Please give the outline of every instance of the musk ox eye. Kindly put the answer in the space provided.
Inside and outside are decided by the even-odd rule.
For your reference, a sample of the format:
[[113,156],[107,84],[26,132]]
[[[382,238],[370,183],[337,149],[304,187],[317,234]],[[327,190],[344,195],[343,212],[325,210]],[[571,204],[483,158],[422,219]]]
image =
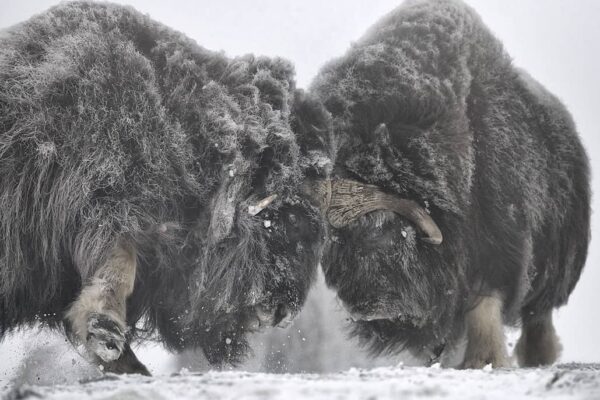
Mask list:
[[387,230],[386,230],[381,227],[374,227],[374,228],[363,230],[357,230],[356,232],[360,238],[361,237],[364,236],[368,236],[369,238],[378,239],[380,238],[387,233]]

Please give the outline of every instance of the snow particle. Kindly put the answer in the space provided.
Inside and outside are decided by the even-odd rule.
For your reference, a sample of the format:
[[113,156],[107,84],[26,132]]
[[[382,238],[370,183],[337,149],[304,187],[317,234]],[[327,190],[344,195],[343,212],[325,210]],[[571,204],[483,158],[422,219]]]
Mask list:
[[56,146],[53,142],[45,142],[38,145],[38,152],[41,156],[45,158],[49,158],[57,153]]
[[229,345],[231,344],[232,340],[230,338],[226,338],[225,341],[226,344]]
[[403,238],[407,238],[407,232],[403,230],[402,229],[401,234],[403,237]]
[[267,228],[271,227],[271,221],[269,220],[265,220],[263,223],[264,227]]

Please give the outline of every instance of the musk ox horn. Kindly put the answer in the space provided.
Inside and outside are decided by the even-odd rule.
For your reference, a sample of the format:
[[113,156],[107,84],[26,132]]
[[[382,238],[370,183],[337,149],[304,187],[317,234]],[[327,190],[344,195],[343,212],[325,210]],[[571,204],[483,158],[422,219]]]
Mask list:
[[439,228],[423,207],[411,200],[400,198],[394,195],[382,192],[377,186],[362,183],[350,180],[343,179],[341,180],[320,180],[304,182],[304,191],[312,201],[320,205],[321,209],[327,217],[330,224],[336,228],[344,227],[361,216],[376,210],[389,210],[405,217],[415,224],[426,236],[421,239],[430,244],[438,245],[442,243],[443,237]]
[[273,194],[263,199],[257,203],[248,207],[248,213],[253,216],[257,215],[267,207],[277,198],[277,194]]

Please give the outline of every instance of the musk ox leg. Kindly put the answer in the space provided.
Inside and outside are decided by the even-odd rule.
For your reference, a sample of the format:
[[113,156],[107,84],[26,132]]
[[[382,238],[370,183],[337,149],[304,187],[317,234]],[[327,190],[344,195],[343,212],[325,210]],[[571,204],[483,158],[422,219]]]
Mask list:
[[521,336],[516,346],[515,351],[519,365],[523,367],[534,367],[552,364],[557,360],[562,349],[560,342],[553,325],[552,316],[552,311],[549,311],[543,318],[539,318],[531,321],[524,321]]
[[126,299],[133,291],[136,272],[136,251],[132,245],[121,240],[113,249],[106,261],[95,273],[90,283],[84,286],[79,296],[67,312],[66,316],[76,340],[84,344],[87,350],[94,355],[97,363],[107,371],[120,373],[125,372],[148,374],[147,370],[137,359],[126,341]]
[[466,316],[467,344],[465,355],[462,367],[466,369],[481,368],[489,364],[495,368],[508,367],[509,363],[505,343],[503,328],[502,308],[503,304],[499,296],[483,296],[476,307],[468,312]]

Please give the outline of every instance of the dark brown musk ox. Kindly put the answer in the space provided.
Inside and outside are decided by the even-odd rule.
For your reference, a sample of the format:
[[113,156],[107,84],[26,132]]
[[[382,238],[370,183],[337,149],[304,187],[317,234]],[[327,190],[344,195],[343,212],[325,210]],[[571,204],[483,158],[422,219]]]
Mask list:
[[201,348],[211,363],[236,363],[248,352],[244,333],[287,322],[299,311],[315,274],[325,232],[319,210],[297,193],[306,171],[314,178],[323,175],[328,162],[317,141],[305,133],[306,143],[299,141],[292,127],[303,130],[303,124],[293,118],[291,109],[308,102],[303,114],[323,113],[295,89],[292,66],[286,60],[250,56],[232,58],[200,47],[195,42],[128,7],[106,3],[77,2],[60,5],[0,33],[0,335],[20,326],[40,322],[51,327],[66,327],[67,334],[107,371],[149,373],[131,351],[130,341],[157,336],[170,350]]
[[552,310],[566,303],[584,267],[589,239],[590,197],[588,161],[571,117],[563,105],[530,76],[516,68],[500,43],[471,8],[456,0],[408,1],[378,21],[343,57],[331,61],[320,72],[309,90],[331,113],[330,127],[334,162],[331,180],[315,179],[306,184],[308,192],[327,216],[330,227],[322,261],[326,278],[354,319],[353,332],[375,353],[407,350],[432,361],[452,352],[466,336],[465,368],[509,365],[502,324],[522,324],[522,335],[515,350],[521,366],[550,364],[558,358],[560,347],[552,322]]

